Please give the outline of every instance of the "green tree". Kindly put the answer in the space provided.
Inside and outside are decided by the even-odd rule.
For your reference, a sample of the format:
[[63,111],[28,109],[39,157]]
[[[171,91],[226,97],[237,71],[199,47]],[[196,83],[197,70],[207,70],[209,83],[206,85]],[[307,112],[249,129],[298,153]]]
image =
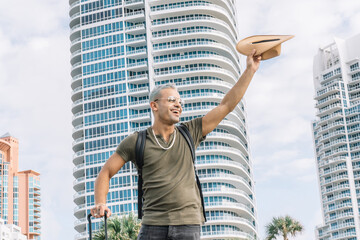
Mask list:
[[297,233],[301,233],[302,232],[304,228],[303,227],[300,223],[289,216],[288,215],[284,217],[274,217],[271,222],[266,227],[266,233],[267,235],[266,240],[271,240],[276,239],[276,236],[282,236],[284,240],[289,240],[288,235],[295,237]]
[[[141,223],[133,214],[133,213],[128,214],[130,215],[125,215],[121,217],[117,216],[116,215],[108,219],[107,224],[108,239],[111,240],[136,240],[139,232],[140,231]],[[96,240],[105,240],[105,226],[103,223],[102,226],[99,231],[95,233],[93,239]]]

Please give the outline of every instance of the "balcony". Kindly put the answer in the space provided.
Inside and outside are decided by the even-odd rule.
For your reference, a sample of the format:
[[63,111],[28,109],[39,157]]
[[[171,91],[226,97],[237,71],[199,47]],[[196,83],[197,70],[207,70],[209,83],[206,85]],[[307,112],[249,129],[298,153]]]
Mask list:
[[232,44],[235,40],[236,39],[231,39],[231,34],[230,36],[220,31],[211,29],[188,29],[186,30],[181,30],[173,32],[165,32],[153,33],[153,36],[152,41],[155,43],[159,43],[169,41],[180,40],[190,38],[206,38],[211,39],[217,42],[221,42],[228,46],[232,46],[231,51],[235,52],[234,44]]
[[[70,19],[74,19],[76,16],[74,15],[79,15],[80,13],[80,0],[70,3],[69,9],[69,13]],[[70,2],[72,1],[74,0],[70,0]],[[70,27],[72,26],[70,23]]]
[[345,233],[341,233],[330,237],[329,240],[335,240],[344,238],[349,239],[347,238],[351,236],[355,237],[356,236],[356,232],[343,232]]
[[318,142],[321,143],[322,143],[327,140],[328,140],[333,137],[338,137],[345,136],[346,134],[345,130],[342,129],[340,130],[326,134],[325,136],[325,134],[319,138],[318,137]]
[[342,104],[340,103],[334,103],[330,105],[321,109],[318,109],[320,110],[316,112],[316,115],[319,117],[323,116],[330,113],[330,112],[334,112],[338,110],[342,109]]
[[146,87],[133,88],[129,89],[128,94],[128,96],[136,96],[136,97],[148,95],[149,91],[149,87],[145,86]]
[[355,223],[353,222],[348,222],[350,223],[339,224],[332,226],[330,226],[330,230],[334,231],[335,230],[346,228],[354,227],[355,225]]
[[84,163],[83,163],[81,164],[80,164],[74,167],[73,170],[73,176],[76,178],[84,177],[85,175],[85,167],[86,167]]
[[233,84],[223,81],[218,80],[203,79],[201,80],[182,81],[182,82],[176,84],[176,87],[180,90],[178,91],[192,89],[197,89],[201,87],[208,87],[209,85],[213,86],[215,85],[219,90],[228,91],[233,87]]
[[126,39],[126,45],[134,47],[138,47],[143,46],[146,44],[146,40],[145,36],[139,36],[141,37],[130,38]]
[[86,191],[84,190],[80,191],[79,191],[74,194],[73,199],[73,200],[76,205],[80,205],[85,204],[85,197]]
[[74,103],[73,101],[72,108],[72,112],[75,114],[81,112],[82,112],[83,106],[83,99],[80,99],[76,100]]
[[336,191],[338,190],[342,190],[350,188],[350,185],[348,184],[341,184],[337,185],[337,186],[326,189],[324,189],[322,190],[322,194],[326,194],[331,192],[331,193]]
[[[84,142],[84,137],[80,137],[82,138],[79,138],[73,141],[72,145],[73,149],[76,145],[80,144],[83,144]],[[77,152],[76,150],[75,152]]]
[[240,229],[244,230],[246,232],[256,231],[252,221],[249,220],[243,217],[231,216],[211,216],[207,218],[207,222],[206,225],[226,225],[230,223],[232,224],[230,225],[235,225]]
[[74,190],[78,192],[79,191],[85,190],[85,179],[86,181],[85,177],[80,177],[82,178],[79,178],[75,180],[74,179],[73,186]]
[[74,165],[78,165],[79,164],[84,163],[84,150],[83,150],[76,152],[73,156],[73,161]]
[[71,71],[71,76],[76,76],[82,73],[82,68],[81,70],[82,64],[81,62],[78,62],[72,66]]
[[331,95],[323,99],[318,101],[318,103],[314,106],[317,108],[321,108],[327,106],[325,105],[329,105],[333,103],[341,100],[341,98],[340,93],[332,95]]
[[84,128],[83,124],[82,124],[75,126],[72,131],[72,135],[73,139],[77,139],[83,137],[83,126]]
[[79,233],[75,235],[74,239],[77,240],[85,240],[89,238],[87,237],[89,237],[87,232],[81,232],[83,233]]
[[320,174],[320,177],[323,177],[329,174],[331,174],[343,171],[343,170],[347,171],[347,166],[345,165],[341,165],[343,166],[333,167],[332,168],[322,171],[324,172]]
[[124,3],[125,7],[128,8],[132,9],[132,8],[136,9],[137,8],[142,8],[140,7],[144,5],[144,0],[125,0]]
[[70,35],[71,35],[77,31],[80,31],[80,28],[81,24],[77,24],[72,27],[71,28]]
[[81,218],[83,219],[79,219],[74,222],[75,228],[76,231],[81,232],[85,232],[86,230],[87,219],[85,218]]
[[145,13],[144,10],[136,10],[134,11],[129,13],[125,13],[124,16],[126,21],[131,22],[129,21],[134,22],[144,21],[145,17]]
[[[220,209],[224,211],[229,211],[237,213],[238,215],[253,219],[255,218],[255,214],[250,207],[246,205],[241,203],[231,202],[205,202],[205,207],[207,211]],[[249,225],[252,226],[252,223]]]
[[79,100],[82,99],[83,95],[82,88],[82,86],[80,86],[78,87],[72,91],[71,99],[74,103],[75,102]]
[[69,24],[70,28],[71,28],[76,25],[80,24],[80,13],[79,8],[75,8],[71,10],[74,10],[70,12],[71,16],[70,17],[70,22]]
[[146,100],[134,101],[129,103],[129,108],[133,109],[137,109],[138,110],[150,108],[150,104],[148,99]]
[[[223,69],[230,71],[236,76],[237,76],[240,70],[229,58],[225,57],[215,54],[194,54],[192,55],[185,55],[173,57],[170,57],[162,59],[155,59],[154,62],[154,68],[160,68],[174,65],[175,63],[180,65],[181,64],[189,64],[193,63],[195,64],[199,62],[200,61],[203,63],[214,64],[222,68]],[[215,81],[217,80],[212,80]]]
[[330,223],[328,222],[336,221],[343,218],[349,218],[354,216],[355,215],[351,212],[347,212],[343,213],[337,214],[336,215],[329,217],[331,216],[326,216],[325,219],[325,223]]
[[347,143],[347,139],[346,138],[343,138],[339,139],[333,140],[324,144],[323,143],[323,147],[322,151],[324,152],[331,149],[332,148],[341,146]]
[[246,192],[249,194],[253,194],[252,191],[252,187],[248,181],[244,178],[240,176],[237,176],[233,174],[217,173],[215,174],[200,174],[198,175],[202,183],[208,182],[219,181],[231,184],[235,186],[236,188]]
[[327,165],[338,162],[344,162],[346,161],[346,157],[342,156],[338,156],[333,158],[332,158],[325,160],[326,159],[321,159],[319,162],[319,167],[325,167],[323,166]]
[[140,49],[131,51],[127,51],[126,55],[129,57],[131,57],[133,59],[145,58],[146,57],[147,49],[145,48]]
[[239,202],[250,206],[254,208],[255,208],[254,202],[256,201],[248,196],[250,195],[244,191],[234,188],[225,187],[223,186],[224,187],[208,188],[203,188],[202,191],[204,195],[204,196],[208,196],[219,195],[229,196],[235,199]]
[[319,121],[316,123],[319,125],[323,125],[328,122],[330,121],[334,121],[333,122],[339,119],[344,117],[342,112],[337,112],[330,114],[331,115],[321,117]]
[[322,185],[336,182],[337,181],[344,180],[342,179],[347,179],[347,180],[349,179],[348,175],[337,175],[339,176],[335,176],[325,180],[322,179],[321,182]]
[[200,74],[211,74],[211,76],[217,77],[221,79],[227,79],[225,80],[231,83],[234,82],[234,83],[238,80],[237,77],[231,71],[223,69],[216,67],[195,67],[193,68],[184,68],[172,70],[155,72],[155,80],[159,81],[162,80],[168,79],[169,77],[173,78],[180,77],[188,76],[186,77],[197,76]]
[[352,208],[352,203],[343,203],[341,204],[335,204],[334,206],[328,207],[329,208],[325,210],[325,213],[333,212],[333,211],[346,209],[347,208]]
[[136,35],[145,33],[145,25],[142,23],[138,24],[137,24],[130,26],[125,27],[126,34],[127,33],[128,33]]
[[79,219],[82,218],[86,217],[86,204],[81,204],[74,208],[74,213],[75,217]]
[[129,115],[129,118],[131,122],[136,122],[140,123],[143,122],[147,122],[151,120],[151,116],[150,112],[146,113],[138,114],[133,114]]
[[127,64],[127,69],[131,71],[143,71],[147,70],[148,64],[146,61],[142,61],[142,62],[131,63]]
[[75,113],[72,118],[72,124],[73,126],[77,126],[83,124],[83,111],[82,111]]
[[140,74],[142,75],[128,76],[128,82],[131,83],[137,84],[146,83],[148,82],[148,74]]
[[82,78],[82,74],[78,74],[80,75],[77,75],[72,78],[71,85],[72,89],[74,89],[80,86],[82,86],[82,80],[81,82]]
[[[244,165],[238,162],[229,160],[219,159],[215,159],[211,160],[206,160],[196,161],[196,166],[197,170],[206,169],[210,167],[217,167],[223,169],[230,170],[228,171],[233,171],[233,173],[239,176],[248,177],[246,178],[251,178],[250,174],[247,167]],[[197,154],[198,156],[201,154]]]
[[197,154],[218,154],[220,150],[222,154],[231,158],[231,159],[235,159],[239,160],[240,163],[246,166],[250,166],[248,157],[242,152],[239,150],[235,148],[222,146],[205,146],[207,147],[202,146],[197,148]]
[[318,90],[316,96],[314,96],[314,99],[317,100],[324,97],[328,96],[335,93],[340,92],[340,87],[338,82],[334,84],[323,89]]
[[252,235],[244,232],[236,231],[213,231],[209,232],[202,232],[201,235],[201,239],[208,240],[213,240],[215,236],[221,239],[239,239],[254,240],[259,239]]
[[[230,48],[224,44],[215,42],[211,42],[204,40],[196,40],[198,41],[184,43],[174,44],[169,44],[162,46],[156,46],[153,48],[153,52],[154,56],[173,53],[180,51],[195,51],[201,49],[211,50],[216,52],[220,55],[228,58],[232,60],[234,64],[237,64],[237,57],[238,56],[234,55],[234,50]],[[231,82],[231,83],[235,84],[235,82]]]
[[243,152],[248,152],[248,148],[246,144],[238,137],[234,135],[226,133],[222,133],[216,132],[213,131],[207,135],[207,139],[210,140],[214,138],[217,140],[221,140],[223,142],[227,143],[232,147],[236,148]]
[[190,15],[191,13],[196,14],[200,14],[209,15],[213,16],[218,19],[223,19],[227,24],[231,30],[235,33],[237,32],[235,28],[235,23],[232,11],[230,12],[220,5],[203,2],[185,2],[178,5],[169,5],[157,6],[151,7],[151,12],[150,14],[153,19],[172,17],[175,11],[179,15]]
[[187,17],[179,19],[169,19],[153,21],[152,28],[153,31],[158,31],[165,30],[171,28],[181,28],[185,26],[188,26],[196,24],[200,24],[203,26],[208,26],[216,29],[221,32],[226,33],[235,43],[236,39],[235,32],[234,32],[228,27],[230,27],[225,21],[212,17],[202,16],[198,16],[196,17]]

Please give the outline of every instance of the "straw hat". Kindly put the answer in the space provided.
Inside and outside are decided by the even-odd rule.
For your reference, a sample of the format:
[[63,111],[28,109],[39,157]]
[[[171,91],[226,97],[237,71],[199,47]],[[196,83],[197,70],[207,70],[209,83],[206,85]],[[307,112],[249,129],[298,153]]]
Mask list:
[[293,35],[254,35],[256,36],[251,36],[244,39],[238,42],[236,46],[237,51],[244,55],[248,55],[251,54],[253,49],[256,49],[256,55],[261,55],[261,60],[264,60],[272,58],[280,55],[281,51],[281,43],[282,43],[294,37]]

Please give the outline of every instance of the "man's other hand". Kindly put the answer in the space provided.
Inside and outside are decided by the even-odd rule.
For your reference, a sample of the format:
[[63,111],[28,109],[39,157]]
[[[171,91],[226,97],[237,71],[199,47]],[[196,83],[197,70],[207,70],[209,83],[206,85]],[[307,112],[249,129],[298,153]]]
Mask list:
[[111,215],[111,210],[104,204],[97,204],[92,208],[91,209],[91,215],[96,218],[100,218],[104,216],[106,210],[107,214],[107,217],[110,217]]

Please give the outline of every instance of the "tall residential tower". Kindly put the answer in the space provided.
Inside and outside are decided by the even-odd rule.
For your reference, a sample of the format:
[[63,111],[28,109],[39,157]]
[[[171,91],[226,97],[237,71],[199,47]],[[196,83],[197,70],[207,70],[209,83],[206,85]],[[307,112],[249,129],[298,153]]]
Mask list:
[[314,142],[322,205],[323,224],[316,229],[316,236],[318,240],[353,240],[360,239],[359,207],[360,197],[360,66],[360,35],[344,40],[336,38],[334,43],[320,49],[314,59],[314,72],[315,96],[317,112],[317,119],[313,123]]
[[[240,76],[239,56],[235,48],[238,37],[236,25],[236,13],[234,0],[196,0],[192,1],[170,0],[70,0],[70,22],[72,95],[74,170],[74,201],[76,205],[74,212],[76,219],[75,228],[78,233],[74,239],[82,240],[87,238],[86,214],[94,203],[94,181],[102,166],[113,152],[122,139],[133,132],[151,126],[152,118],[149,105],[148,94],[157,84],[172,83],[177,85],[180,95],[186,101],[181,121],[186,121],[204,115],[218,104]],[[196,166],[202,184],[208,221],[202,228],[202,239],[255,239],[257,235],[257,223],[252,166],[249,151],[245,106],[242,101],[220,124],[197,149]],[[113,212],[119,214],[137,211],[137,177],[136,168],[128,162],[111,180],[107,203]],[[99,229],[99,221],[95,220],[93,229]]]
[[8,133],[0,137],[0,218],[3,219],[5,224],[13,224],[21,227],[22,234],[26,235],[28,239],[35,239],[40,240],[41,228],[40,179],[40,174],[34,171],[30,170],[19,172],[18,167],[19,160],[18,156],[19,148],[19,141]]

